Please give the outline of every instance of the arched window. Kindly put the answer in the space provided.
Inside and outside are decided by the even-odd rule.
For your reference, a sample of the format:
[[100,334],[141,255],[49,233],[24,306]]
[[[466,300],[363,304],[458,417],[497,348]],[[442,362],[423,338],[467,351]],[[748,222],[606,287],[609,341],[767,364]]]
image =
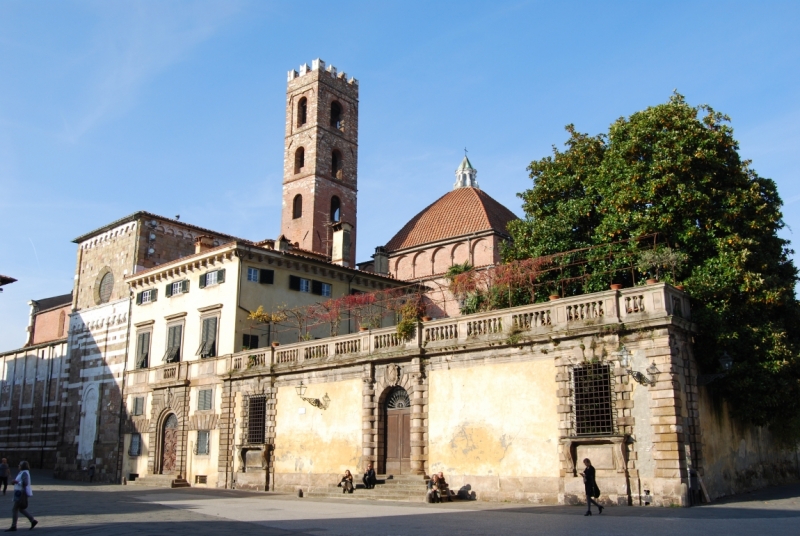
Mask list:
[[303,97],[298,101],[297,114],[297,126],[303,126],[307,121],[307,97]]
[[295,166],[294,173],[296,174],[301,172],[304,166],[304,148],[300,146],[297,150],[295,154]]
[[337,196],[333,196],[331,200],[330,216],[331,222],[336,222],[340,221],[341,217],[341,204],[340,200]]
[[331,103],[330,114],[330,126],[334,128],[342,130],[343,128],[342,106],[336,101]]
[[343,166],[341,153],[337,150],[333,150],[331,160],[331,172],[332,176],[338,179],[342,179],[342,168]]
[[302,195],[298,194],[294,197],[293,204],[293,219],[298,219],[302,217]]

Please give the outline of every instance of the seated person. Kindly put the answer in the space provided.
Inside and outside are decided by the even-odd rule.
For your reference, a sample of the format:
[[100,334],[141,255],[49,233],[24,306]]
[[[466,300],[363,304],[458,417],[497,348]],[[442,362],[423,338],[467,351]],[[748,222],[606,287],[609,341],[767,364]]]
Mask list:
[[353,493],[354,488],[353,481],[353,477],[350,471],[346,470],[337,487],[342,487],[343,491],[342,493],[348,492]]
[[370,462],[368,465],[363,477],[362,480],[366,488],[369,489],[374,488],[377,481],[375,470],[373,468],[373,464]]
[[441,497],[446,497],[449,502],[452,502],[452,498],[450,494],[449,486],[444,477],[443,472],[439,472],[437,476],[438,476],[437,486]]
[[428,490],[426,496],[426,502],[431,503],[436,503],[441,502],[440,499],[437,483],[439,478],[437,474],[433,474],[427,485]]

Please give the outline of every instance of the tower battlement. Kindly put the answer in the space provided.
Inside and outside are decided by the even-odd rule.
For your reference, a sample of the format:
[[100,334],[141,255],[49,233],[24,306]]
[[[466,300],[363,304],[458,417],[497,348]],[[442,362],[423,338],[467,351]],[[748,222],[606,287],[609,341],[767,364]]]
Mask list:
[[319,58],[312,61],[311,66],[306,63],[302,64],[299,68],[299,70],[289,70],[288,72],[287,81],[289,82],[313,72],[324,73],[332,77],[343,81],[350,85],[357,86],[359,84],[358,80],[353,77],[347,78],[347,74],[343,71],[339,72],[335,66],[331,65],[326,66],[325,62]]

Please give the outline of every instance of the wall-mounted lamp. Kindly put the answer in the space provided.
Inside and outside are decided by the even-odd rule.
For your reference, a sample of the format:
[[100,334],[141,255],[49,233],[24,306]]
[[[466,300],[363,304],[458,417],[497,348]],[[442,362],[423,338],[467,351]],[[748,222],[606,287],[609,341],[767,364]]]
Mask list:
[[706,385],[718,379],[726,376],[731,371],[733,364],[733,359],[725,350],[718,361],[724,372],[715,374],[698,375],[697,380],[697,385],[700,386]]
[[620,365],[625,368],[628,374],[639,384],[653,386],[656,382],[656,378],[660,371],[657,367],[654,361],[645,371],[651,376],[649,378],[640,372],[632,370],[631,365],[631,354],[623,344],[618,353]]
[[297,395],[303,400],[315,407],[325,410],[329,407],[330,399],[326,392],[322,400],[315,398],[310,398],[304,397],[307,387],[301,382],[296,388]]

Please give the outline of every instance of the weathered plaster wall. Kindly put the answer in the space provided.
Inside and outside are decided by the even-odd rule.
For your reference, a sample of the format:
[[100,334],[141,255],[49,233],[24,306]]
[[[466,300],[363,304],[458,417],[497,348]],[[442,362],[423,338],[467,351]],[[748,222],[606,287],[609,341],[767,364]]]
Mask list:
[[552,358],[533,361],[431,371],[429,382],[429,466],[431,472],[444,472],[454,490],[467,486],[481,498],[522,498],[538,502],[556,502],[560,467],[558,452],[558,425],[555,370]]
[[768,430],[757,427],[746,427],[739,424],[731,418],[726,404],[715,405],[706,389],[701,388],[699,395],[700,422],[702,429],[703,459],[703,479],[711,498],[740,493],[770,485],[794,481],[800,477],[800,453],[796,450],[783,450],[776,445]]
[[362,381],[357,379],[309,385],[304,397],[322,399],[327,392],[331,402],[327,410],[315,408],[298,396],[293,385],[278,388],[275,448],[275,488],[312,487],[323,487],[335,482],[336,476],[348,469],[354,474],[360,473],[362,452],[361,445]]

